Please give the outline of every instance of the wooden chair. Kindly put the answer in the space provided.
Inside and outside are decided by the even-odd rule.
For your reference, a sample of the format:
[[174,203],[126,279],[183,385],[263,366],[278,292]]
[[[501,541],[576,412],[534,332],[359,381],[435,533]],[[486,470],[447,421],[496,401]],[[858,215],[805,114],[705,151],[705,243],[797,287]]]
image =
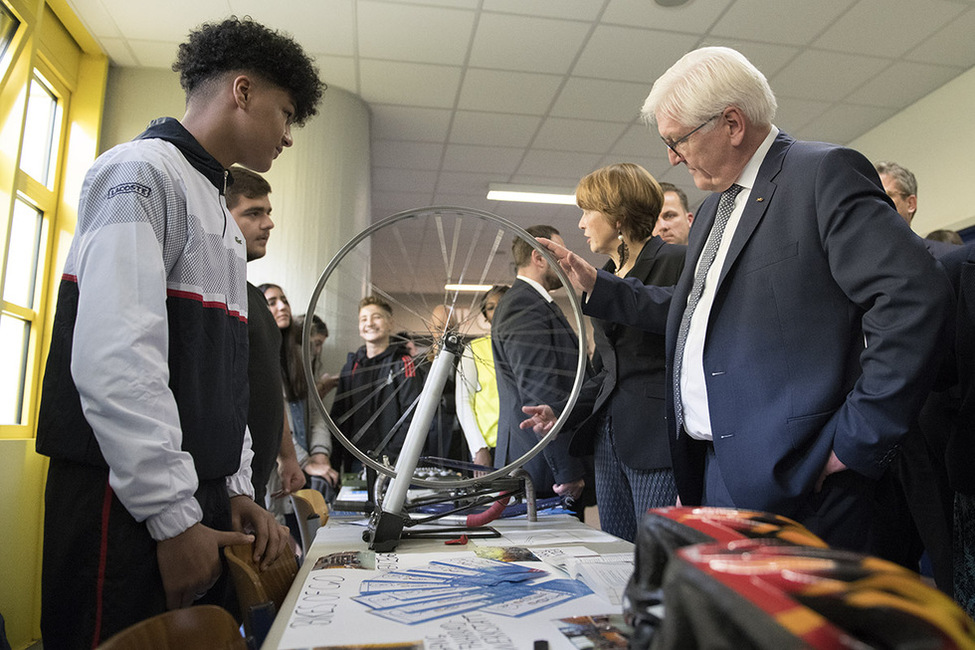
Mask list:
[[299,527],[303,552],[305,557],[315,537],[316,531],[328,521],[329,513],[325,499],[320,491],[313,489],[301,489],[291,495],[292,502]]
[[238,602],[247,635],[254,638],[258,647],[262,644],[274,618],[289,590],[298,570],[297,562],[293,554],[287,549],[267,570],[261,572],[253,560],[253,544],[225,546],[224,553],[228,563],[237,594]]
[[98,646],[98,650],[246,650],[248,645],[240,633],[238,624],[229,612],[215,605],[201,605],[167,612],[133,625],[117,633]]

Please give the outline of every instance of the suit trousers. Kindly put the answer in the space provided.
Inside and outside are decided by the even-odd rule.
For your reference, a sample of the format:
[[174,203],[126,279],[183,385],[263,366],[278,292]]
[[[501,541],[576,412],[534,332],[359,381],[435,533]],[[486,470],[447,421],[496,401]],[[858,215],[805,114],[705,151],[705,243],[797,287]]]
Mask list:
[[[795,519],[834,548],[866,553],[872,552],[871,546],[875,513],[875,482],[851,470],[846,470],[826,476],[821,490],[808,496],[795,512],[782,512],[778,513]],[[749,508],[749,504],[735,503],[726,487],[717,458],[713,443],[701,440],[700,445],[706,445],[703,506]]]

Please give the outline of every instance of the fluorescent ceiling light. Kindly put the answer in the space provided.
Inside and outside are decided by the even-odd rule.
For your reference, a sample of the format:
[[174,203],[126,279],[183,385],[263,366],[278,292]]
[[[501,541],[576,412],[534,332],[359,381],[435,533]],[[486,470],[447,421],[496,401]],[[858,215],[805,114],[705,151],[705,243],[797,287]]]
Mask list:
[[447,291],[468,292],[484,292],[490,290],[493,285],[487,284],[445,284],[443,288]]
[[491,200],[572,205],[577,205],[574,191],[561,187],[550,187],[519,185],[511,185],[490,183],[487,198]]

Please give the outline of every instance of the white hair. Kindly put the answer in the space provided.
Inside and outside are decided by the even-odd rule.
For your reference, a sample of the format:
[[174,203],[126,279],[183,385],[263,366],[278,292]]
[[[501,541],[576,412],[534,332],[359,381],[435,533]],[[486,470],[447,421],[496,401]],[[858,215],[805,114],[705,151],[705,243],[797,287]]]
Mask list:
[[771,125],[778,105],[765,76],[745,57],[736,50],[725,47],[706,47],[692,51],[685,55],[655,81],[641,111],[641,116],[649,126],[654,124],[658,115],[665,116],[684,126],[694,126],[718,115],[729,106],[737,106],[752,124],[762,126]]

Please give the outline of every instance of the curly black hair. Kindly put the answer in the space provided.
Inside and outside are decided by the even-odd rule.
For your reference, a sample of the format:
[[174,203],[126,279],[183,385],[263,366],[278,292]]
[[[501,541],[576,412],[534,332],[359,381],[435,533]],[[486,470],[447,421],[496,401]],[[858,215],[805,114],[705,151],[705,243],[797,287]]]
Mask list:
[[289,92],[296,106],[293,123],[299,126],[317,113],[317,107],[326,86],[319,78],[317,69],[312,60],[292,38],[270,29],[246,17],[240,19],[234,16],[219,23],[205,23],[190,33],[188,40],[180,46],[172,69],[180,74],[180,83],[188,96],[219,74],[233,70],[244,70],[254,73]]

